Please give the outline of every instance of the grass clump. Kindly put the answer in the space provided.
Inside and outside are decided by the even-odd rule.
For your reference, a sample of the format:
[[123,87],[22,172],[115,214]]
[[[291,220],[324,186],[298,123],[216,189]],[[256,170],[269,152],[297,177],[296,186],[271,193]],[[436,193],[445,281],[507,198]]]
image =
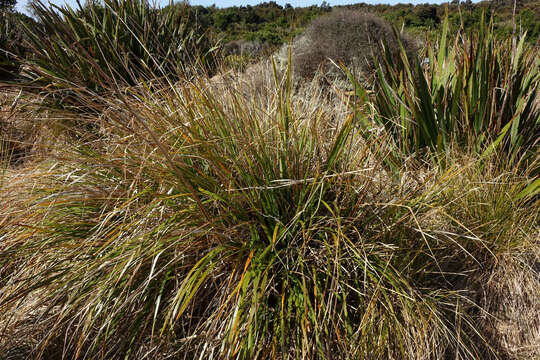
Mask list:
[[51,124],[45,126],[44,123],[53,119],[54,117],[53,113],[46,114],[38,108],[40,108],[39,100],[34,97],[30,96],[21,90],[8,87],[0,90],[0,165],[19,166],[32,159],[45,154],[52,148],[53,139],[50,133],[44,130]]
[[[112,100],[101,118],[103,139],[66,148],[62,160],[39,179],[21,205],[27,210],[2,212],[0,260],[2,275],[0,306],[4,327],[20,338],[32,331],[36,340],[27,345],[31,357],[63,355],[68,358],[208,357],[253,359],[284,358],[496,358],[500,350],[489,328],[480,325],[483,295],[480,282],[505,251],[524,270],[514,249],[526,249],[538,227],[529,197],[509,203],[527,182],[513,185],[515,175],[487,174],[475,160],[442,170],[426,168],[422,177],[393,177],[377,160],[382,149],[363,140],[355,113],[344,111],[341,117],[321,105],[326,101],[316,96],[310,101],[296,100],[287,75],[264,93],[247,91],[231,83],[226,91],[205,81],[168,87],[157,93],[143,87],[130,88],[123,104]],[[35,316],[32,326],[16,319],[21,309]],[[518,227],[524,240],[513,237]],[[7,181],[2,194],[10,193]],[[497,178],[500,186],[490,185]],[[470,180],[474,187],[463,187]]]
[[[126,81],[106,58],[103,69],[89,52],[73,53],[79,64],[91,64],[101,90],[79,82],[60,100],[81,105],[77,115],[63,110],[55,124],[68,139],[46,161],[30,163],[19,171],[3,166],[0,182],[0,218],[0,353],[12,358],[123,359],[127,358],[316,359],[466,359],[535,358],[539,322],[534,320],[540,283],[538,275],[539,247],[537,160],[525,135],[536,130],[530,110],[519,113],[525,127],[517,127],[522,140],[510,142],[517,155],[508,163],[504,129],[514,126],[517,116],[494,133],[504,137],[487,151],[462,146],[461,140],[478,133],[454,130],[446,139],[443,158],[431,143],[408,129],[414,128],[435,102],[427,90],[444,83],[446,67],[433,67],[431,88],[416,87],[427,75],[413,71],[402,46],[399,60],[384,52],[374,94],[359,86],[357,98],[338,97],[314,82],[311,88],[294,88],[290,65],[281,77],[273,61],[269,72],[247,69],[243,78],[232,74],[211,78],[200,76],[162,78],[159,70],[141,83]],[[507,100],[528,104],[535,68],[526,66],[527,80],[515,79],[523,97]],[[385,122],[383,100],[396,101],[405,125]],[[472,86],[457,88],[455,106],[462,108],[476,98],[472,78]],[[457,43],[450,54],[466,54],[475,59],[479,43],[470,48]],[[401,61],[404,72],[392,79],[391,61]],[[366,123],[387,125],[370,131],[379,135],[366,137]],[[427,146],[437,163],[414,150]],[[438,59],[446,66],[446,51],[440,51]],[[484,76],[481,66],[470,76]],[[60,51],[72,51],[76,45],[67,45]],[[243,81],[256,71],[260,77]],[[418,115],[412,126],[404,121]],[[420,112],[410,105],[424,104]]]

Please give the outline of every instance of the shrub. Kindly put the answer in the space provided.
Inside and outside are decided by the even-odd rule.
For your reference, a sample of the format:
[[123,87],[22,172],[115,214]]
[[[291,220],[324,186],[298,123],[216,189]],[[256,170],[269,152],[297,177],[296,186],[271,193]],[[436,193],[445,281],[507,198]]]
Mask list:
[[223,56],[224,54],[223,64],[228,68],[240,70],[242,71],[246,69],[248,65],[252,64],[261,59],[263,55],[270,51],[270,45],[267,43],[263,43],[260,41],[234,40],[223,45]]
[[[399,55],[399,43],[391,27],[383,20],[371,14],[354,11],[348,11],[342,10],[333,12],[315,19],[308,27],[305,32],[305,44],[295,49],[295,72],[305,78],[312,78],[321,65],[324,73],[329,70],[328,59],[338,62],[342,62],[348,66],[354,67],[367,78],[374,71],[376,62],[381,61],[381,54],[382,44],[386,42],[386,48],[394,56]],[[399,34],[399,39],[412,59],[416,50],[414,42],[403,34]]]
[[231,41],[224,45],[224,51],[225,55],[245,55],[254,58],[260,55],[263,50],[268,46],[258,41],[236,40]]

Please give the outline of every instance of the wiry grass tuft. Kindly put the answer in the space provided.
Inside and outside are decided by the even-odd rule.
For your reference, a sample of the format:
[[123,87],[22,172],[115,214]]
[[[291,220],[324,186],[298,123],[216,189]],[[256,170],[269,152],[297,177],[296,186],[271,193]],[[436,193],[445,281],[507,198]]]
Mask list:
[[[438,359],[447,357],[463,359],[496,358],[509,351],[498,339],[492,316],[483,281],[505,258],[530,279],[527,292],[539,289],[526,249],[537,249],[537,198],[520,195],[531,181],[528,176],[491,167],[493,158],[473,159],[460,158],[442,168],[424,165],[412,158],[396,175],[383,164],[385,148],[374,140],[365,142],[356,111],[327,107],[315,88],[310,99],[294,96],[289,71],[281,78],[274,70],[273,86],[255,90],[242,83],[217,84],[203,79],[162,87],[139,86],[116,91],[116,97],[78,100],[92,107],[99,102],[101,117],[89,119],[92,134],[65,147],[61,159],[26,179],[25,197],[12,202],[21,186],[7,179],[0,194],[10,201],[0,214],[0,326],[0,352],[26,351],[25,356],[67,358],[221,358],[266,359],[270,358],[371,359],[394,358]],[[34,340],[14,345],[13,339],[26,337]]]

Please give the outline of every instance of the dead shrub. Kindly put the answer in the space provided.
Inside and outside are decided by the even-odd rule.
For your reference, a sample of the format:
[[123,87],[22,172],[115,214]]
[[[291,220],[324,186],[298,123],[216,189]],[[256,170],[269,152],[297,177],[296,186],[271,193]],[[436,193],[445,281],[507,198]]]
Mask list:
[[[372,14],[355,11],[348,11],[340,10],[315,19],[307,29],[304,36],[305,38],[295,50],[295,73],[305,79],[311,79],[320,68],[323,73],[332,75],[332,66],[327,59],[343,63],[363,75],[364,79],[375,70],[376,61],[381,61],[383,43],[389,48],[394,56],[398,56],[400,49],[398,40],[390,25],[383,20]],[[415,42],[404,34],[399,34],[401,42],[412,60],[417,49]]]

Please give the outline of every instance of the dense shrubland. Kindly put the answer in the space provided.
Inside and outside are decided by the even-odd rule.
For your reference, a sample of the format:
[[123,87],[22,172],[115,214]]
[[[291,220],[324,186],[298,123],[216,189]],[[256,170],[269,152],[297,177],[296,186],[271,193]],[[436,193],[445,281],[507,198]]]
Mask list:
[[[292,50],[284,67],[270,58],[236,72],[219,73],[221,58],[215,59],[211,39],[190,28],[175,28],[172,23],[191,24],[188,13],[161,12],[133,1],[128,7],[112,0],[105,5],[64,11],[61,16],[39,3],[36,9],[42,28],[27,29],[33,45],[25,74],[34,83],[12,83],[2,98],[2,126],[16,129],[1,138],[0,209],[0,358],[87,359],[199,358],[282,359],[536,359],[540,353],[540,275],[540,197],[538,136],[540,127],[539,54],[522,38],[497,39],[495,25],[482,25],[478,34],[449,35],[450,20],[441,19],[442,33],[419,50],[407,45],[407,38],[372,15],[350,15],[354,21],[378,24],[386,36],[372,40],[378,33],[353,34],[362,41],[369,41],[371,81],[361,81],[347,64],[351,60],[335,49],[335,65],[340,65],[353,93],[302,78],[301,57]],[[170,40],[174,29],[184,49],[195,48],[195,58],[150,44],[158,36]],[[12,162],[16,144],[29,144],[33,150]],[[34,127],[20,125],[31,118]]]
[[[241,56],[225,51],[224,56],[231,55],[224,63],[231,68],[238,64],[240,68],[270,54],[283,44],[290,42],[298,35],[315,19],[336,9],[374,14],[396,27],[421,38],[429,37],[436,38],[441,29],[442,20],[445,15],[445,6],[449,9],[449,31],[454,34],[461,30],[468,32],[478,31],[483,11],[493,20],[493,33],[499,37],[507,37],[514,33],[512,22],[514,11],[514,2],[509,0],[487,1],[476,3],[469,2],[442,4],[419,4],[373,5],[362,3],[352,5],[331,7],[325,1],[319,6],[312,6],[295,8],[289,5],[282,6],[272,1],[253,6],[242,6],[225,8],[196,6],[187,6],[183,2],[167,6],[159,13],[166,14],[160,24],[154,23],[157,28],[167,28],[167,18],[178,18],[179,13],[188,19],[189,29],[177,27],[181,32],[179,40],[173,39],[172,45],[179,42],[193,29],[197,30],[196,35],[205,34],[204,39],[220,39],[222,44],[233,43],[229,48],[236,49],[235,43],[253,43]],[[527,42],[535,43],[540,36],[540,8],[535,0],[516,1],[516,16],[517,32],[528,32]],[[111,12],[98,1],[88,1],[84,6],[93,8],[100,14]],[[158,37],[161,41],[165,41],[160,34],[151,34],[147,33],[142,37],[149,41],[149,35]],[[35,25],[26,17],[31,27]],[[87,10],[84,19],[89,19]],[[153,17],[150,11],[145,16]],[[21,45],[19,39],[15,43]]]
[[[483,11],[493,17],[494,23],[494,33],[499,36],[507,36],[513,32],[512,20],[514,9],[514,1],[506,0],[498,1],[484,1],[475,3],[465,1],[460,4],[456,1],[444,4],[404,4],[388,5],[384,4],[374,5],[363,3],[351,5],[330,7],[325,1],[319,6],[315,6],[294,8],[289,5],[281,6],[274,1],[264,2],[255,6],[242,6],[225,8],[194,6],[201,22],[208,24],[212,31],[222,36],[225,42],[233,40],[240,40],[257,41],[275,46],[289,41],[301,32],[312,20],[333,10],[354,10],[374,14],[399,28],[404,27],[408,32],[424,36],[425,32],[429,32],[434,35],[441,29],[442,21],[445,16],[445,8],[448,6],[450,30],[455,33],[462,25],[469,31],[479,30],[480,20]],[[523,31],[527,31],[530,36],[529,41],[534,43],[540,35],[538,24],[538,17],[540,13],[540,7],[537,0],[526,0],[516,2],[516,14],[518,27]]]

